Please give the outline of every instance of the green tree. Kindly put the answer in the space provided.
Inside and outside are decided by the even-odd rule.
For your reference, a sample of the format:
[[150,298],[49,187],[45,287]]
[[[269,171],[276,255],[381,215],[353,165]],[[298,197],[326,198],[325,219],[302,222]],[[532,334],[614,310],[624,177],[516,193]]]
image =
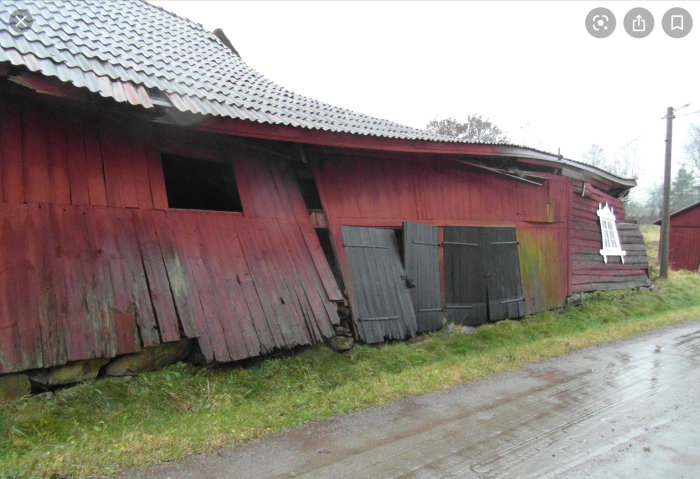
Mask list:
[[698,191],[698,187],[695,182],[695,179],[692,173],[683,166],[678,170],[675,178],[672,183],[670,203],[670,208],[672,212],[692,204],[700,200],[700,195]]
[[453,118],[449,118],[441,120],[434,120],[428,123],[426,130],[433,133],[478,143],[507,143],[508,139],[504,132],[487,118],[480,115],[470,115],[464,123],[459,122]]

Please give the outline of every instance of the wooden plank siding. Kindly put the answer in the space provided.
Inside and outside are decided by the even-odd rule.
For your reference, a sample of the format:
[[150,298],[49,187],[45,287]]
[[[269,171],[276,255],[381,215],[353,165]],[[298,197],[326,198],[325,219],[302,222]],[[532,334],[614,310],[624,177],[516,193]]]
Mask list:
[[405,272],[400,258],[396,239],[392,230],[384,229],[343,226],[341,231],[349,262],[352,283],[357,286],[357,305],[353,317],[355,330],[361,340],[367,343],[378,343],[388,339],[402,339],[415,336],[417,329],[416,315],[405,279]]
[[518,253],[526,314],[530,314],[559,307],[568,294],[568,237],[566,225],[544,228],[538,225],[523,225],[517,229]]
[[488,250],[487,254],[482,258],[485,264],[484,268],[486,275],[487,293],[489,305],[489,321],[496,321],[507,318],[518,318],[525,315],[524,299],[519,264],[518,244],[515,228],[484,228],[484,245]]
[[488,254],[488,249],[484,244],[484,228],[473,227],[445,226],[443,236],[445,300],[446,316],[449,321],[465,325],[478,325],[488,322],[488,302],[486,274],[484,257]]
[[404,262],[407,280],[411,282],[409,290],[416,316],[418,329],[419,332],[433,331],[442,327],[442,306],[440,264],[439,227],[406,222],[403,226]]
[[0,297],[0,374],[52,366],[83,359],[114,356],[186,337],[196,338],[207,360],[232,361],[317,342],[333,335],[332,325],[338,323],[335,301],[342,298],[316,236],[292,172],[261,153],[231,150],[245,213],[169,209],[159,150],[152,137],[121,127],[116,118],[89,118],[25,98],[20,102],[8,95],[0,100]]
[[[698,202],[672,213],[670,217],[669,246],[669,265],[671,269],[678,270],[687,270],[700,273],[700,202]],[[653,223],[659,225],[663,221],[659,219]]]
[[[621,200],[608,195],[588,183],[577,182],[573,185],[571,203],[570,254],[571,272],[569,280],[570,292],[580,292],[597,290],[618,289],[651,285],[648,270],[648,260],[642,236],[637,225],[626,220]],[[621,247],[626,253],[623,264],[619,256],[608,257],[607,264],[599,253],[602,245],[600,221],[596,213],[600,204],[609,204],[614,211]]]
[[[418,155],[393,155],[368,152],[350,153],[338,150],[312,150],[308,155],[313,165],[314,175],[326,216],[330,233],[352,309],[357,307],[346,254],[343,248],[341,226],[359,226],[399,229],[405,221],[436,226],[500,226],[515,227],[518,239],[525,314],[561,306],[568,294],[569,245],[568,228],[571,179],[547,174],[548,180],[541,186],[526,183],[452,160],[427,160]],[[524,260],[536,262],[526,264]]]

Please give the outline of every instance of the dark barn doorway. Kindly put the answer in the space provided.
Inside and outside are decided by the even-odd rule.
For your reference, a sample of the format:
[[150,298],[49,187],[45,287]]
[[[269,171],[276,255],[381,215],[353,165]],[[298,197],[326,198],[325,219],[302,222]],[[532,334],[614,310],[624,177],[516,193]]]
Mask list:
[[[465,325],[476,325],[508,318],[521,317],[524,313],[524,299],[522,290],[515,228],[501,227],[480,227],[444,226],[443,239],[439,244],[439,227],[413,223],[404,223],[404,261],[407,277],[416,285],[410,292],[418,321],[419,332],[439,329],[443,315],[447,321]],[[444,300],[442,299],[439,264],[441,246],[443,259],[443,278]]]

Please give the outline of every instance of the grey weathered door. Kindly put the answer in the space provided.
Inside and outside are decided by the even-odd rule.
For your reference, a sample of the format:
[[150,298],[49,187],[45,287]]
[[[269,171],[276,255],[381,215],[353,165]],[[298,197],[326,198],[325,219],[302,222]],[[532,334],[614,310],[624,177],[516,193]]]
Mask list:
[[341,226],[344,245],[349,264],[350,277],[354,294],[353,319],[356,334],[359,339],[367,343],[377,343],[389,339],[401,339],[415,335],[417,327],[416,318],[407,286],[395,236],[393,230],[361,227]]
[[484,243],[488,251],[484,256],[484,266],[486,277],[488,303],[489,321],[495,321],[507,318],[521,317],[524,313],[524,300],[521,282],[517,245],[516,230],[512,228],[498,227],[500,228],[484,228]]
[[445,226],[443,239],[444,259],[445,294],[445,308],[448,321],[466,325],[476,325],[484,323],[487,317],[486,288],[483,265],[483,260],[485,249],[483,242],[483,228],[472,227]]
[[446,226],[444,232],[445,305],[448,320],[459,324],[476,325],[491,321],[520,317],[524,315],[524,300],[522,290],[515,228],[499,227],[464,227]]
[[432,331],[442,327],[443,308],[440,289],[439,258],[438,227],[429,225],[404,222],[403,227],[404,263],[407,280],[412,286],[409,290],[417,320],[418,332]]

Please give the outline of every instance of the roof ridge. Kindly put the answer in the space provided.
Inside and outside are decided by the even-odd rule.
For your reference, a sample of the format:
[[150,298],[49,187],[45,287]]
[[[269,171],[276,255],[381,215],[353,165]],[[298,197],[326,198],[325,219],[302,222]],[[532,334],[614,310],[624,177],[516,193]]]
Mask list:
[[[151,3],[147,0],[117,0],[120,1],[125,1],[136,2],[141,3],[160,10],[167,14],[176,18],[181,21],[183,20],[188,23],[195,26],[199,27],[202,31],[212,35],[214,38],[218,39],[213,33],[208,31],[202,24],[188,18],[179,15],[158,5]],[[109,0],[114,1],[116,0]]]

